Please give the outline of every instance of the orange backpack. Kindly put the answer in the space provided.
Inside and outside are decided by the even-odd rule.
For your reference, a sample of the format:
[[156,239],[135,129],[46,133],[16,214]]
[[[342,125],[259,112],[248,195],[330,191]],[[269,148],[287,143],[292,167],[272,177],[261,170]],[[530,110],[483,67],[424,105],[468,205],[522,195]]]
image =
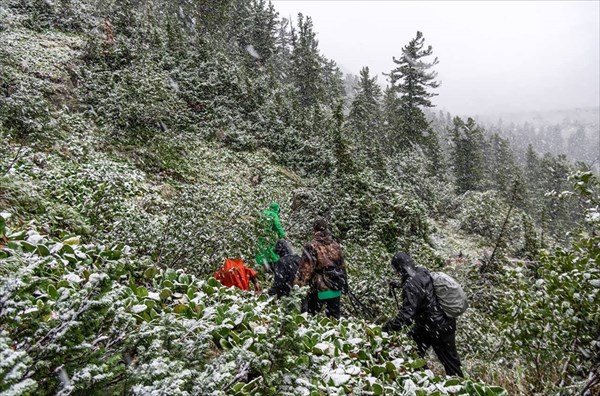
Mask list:
[[224,286],[231,287],[235,286],[242,290],[249,290],[250,278],[256,276],[257,272],[245,266],[242,259],[226,259],[224,265],[214,273],[214,278],[220,281]]

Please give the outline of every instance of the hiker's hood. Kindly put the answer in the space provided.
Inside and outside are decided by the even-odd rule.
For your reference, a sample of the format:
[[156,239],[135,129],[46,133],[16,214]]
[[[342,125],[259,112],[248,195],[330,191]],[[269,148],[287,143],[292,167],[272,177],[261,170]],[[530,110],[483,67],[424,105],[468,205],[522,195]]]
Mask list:
[[325,231],[319,231],[315,232],[315,240],[322,244],[329,244],[333,242],[333,238],[328,230],[323,230]]
[[293,254],[293,251],[289,242],[284,239],[281,239],[276,242],[275,249],[274,249],[276,254],[280,257],[282,257]]
[[269,210],[275,212],[275,213],[279,213],[280,211],[280,207],[276,202],[272,202],[269,206]]
[[410,276],[411,277],[415,275],[416,271],[415,263],[411,257],[407,254],[402,252],[397,252],[392,259],[391,264],[396,271],[400,273],[403,279]]

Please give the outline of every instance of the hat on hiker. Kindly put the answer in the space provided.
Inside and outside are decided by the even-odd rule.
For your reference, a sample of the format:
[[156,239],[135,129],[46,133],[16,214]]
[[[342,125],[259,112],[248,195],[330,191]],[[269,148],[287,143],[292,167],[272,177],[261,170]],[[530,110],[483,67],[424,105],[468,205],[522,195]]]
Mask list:
[[408,274],[413,273],[415,269],[415,265],[413,259],[406,253],[402,252],[398,252],[392,257],[391,264],[396,271],[402,274]]
[[321,217],[317,217],[319,218],[316,218],[313,224],[313,230],[316,232],[323,231],[327,231],[328,227],[328,225],[327,220]]

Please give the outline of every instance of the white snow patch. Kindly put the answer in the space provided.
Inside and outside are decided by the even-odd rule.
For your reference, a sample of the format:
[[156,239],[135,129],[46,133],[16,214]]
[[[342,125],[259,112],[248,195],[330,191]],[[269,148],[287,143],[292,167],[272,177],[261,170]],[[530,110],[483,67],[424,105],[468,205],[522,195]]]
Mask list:
[[329,377],[331,381],[332,381],[334,386],[340,386],[346,383],[350,380],[351,376],[347,374],[331,373]]
[[257,326],[254,330],[255,333],[258,334],[267,334],[268,330],[265,326]]
[[153,292],[149,292],[148,294],[148,298],[149,298],[156,301],[160,301],[160,293]]
[[133,306],[132,305],[131,311],[134,313],[139,313],[144,312],[147,308],[148,307],[144,304],[138,304]]
[[252,45],[250,44],[251,45],[247,45],[246,48],[245,48],[248,53],[249,54],[253,57],[257,59],[260,59],[261,57],[260,55]]
[[361,344],[365,341],[361,338],[352,338],[347,340],[347,343],[354,346],[355,345]]
[[62,278],[70,282],[75,283],[80,283],[82,280],[82,278],[76,274],[72,273],[69,273],[65,275]]

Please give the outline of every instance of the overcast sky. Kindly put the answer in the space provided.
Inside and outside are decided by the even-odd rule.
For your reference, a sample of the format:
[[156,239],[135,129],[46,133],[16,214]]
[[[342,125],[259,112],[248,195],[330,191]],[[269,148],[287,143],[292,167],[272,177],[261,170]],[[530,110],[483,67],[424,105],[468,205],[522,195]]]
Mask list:
[[366,65],[384,86],[387,82],[382,73],[387,73],[394,67],[392,56],[400,57],[401,50],[419,30],[423,32],[426,44],[431,45],[440,62],[436,67],[442,84],[434,101],[438,108],[460,115],[485,115],[529,111],[542,111],[599,106],[600,87],[599,1],[404,1],[293,1],[273,0],[273,4],[282,17],[292,17],[295,23],[298,11],[312,17],[321,53],[337,62],[344,71],[356,74]]

